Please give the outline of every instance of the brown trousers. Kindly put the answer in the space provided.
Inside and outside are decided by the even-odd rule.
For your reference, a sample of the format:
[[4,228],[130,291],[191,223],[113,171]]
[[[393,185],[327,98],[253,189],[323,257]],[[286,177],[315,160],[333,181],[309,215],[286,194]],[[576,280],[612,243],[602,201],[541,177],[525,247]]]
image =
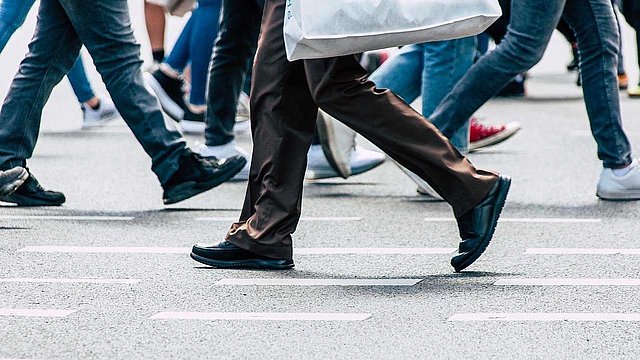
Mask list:
[[460,154],[440,132],[423,117],[390,91],[376,88],[374,84],[366,80],[367,73],[359,64],[355,56],[290,62],[286,59],[283,32],[286,0],[267,0],[262,23],[262,31],[255,60],[251,99],[253,140],[254,144],[249,183],[240,221],[232,225],[226,240],[245,250],[268,257],[283,259],[292,257],[292,235],[300,219],[303,184],[307,160],[306,156],[314,136],[316,115],[319,107],[368,139],[395,160],[424,179],[452,206],[457,218],[483,199],[498,179],[495,173],[475,169],[465,157]]

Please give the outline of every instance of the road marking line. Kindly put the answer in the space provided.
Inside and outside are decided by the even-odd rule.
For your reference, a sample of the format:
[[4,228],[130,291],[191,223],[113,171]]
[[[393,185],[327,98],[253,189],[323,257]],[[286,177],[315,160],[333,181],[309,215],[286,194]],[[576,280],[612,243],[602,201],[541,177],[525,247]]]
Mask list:
[[[602,219],[576,218],[500,218],[498,222],[523,223],[600,223]],[[454,218],[439,218],[436,217],[432,218],[426,218],[425,221],[430,222],[454,222],[457,220]]]
[[51,283],[72,284],[77,283],[100,284],[136,284],[141,282],[141,280],[135,279],[114,279],[92,278],[79,278],[75,279],[71,278],[66,279],[60,278],[0,278],[0,283]]
[[[329,222],[333,221],[338,222],[357,221],[361,221],[363,219],[359,217],[301,217],[299,221],[324,221]],[[200,217],[195,219],[198,221],[223,222],[237,222],[239,217]]]
[[299,255],[348,255],[352,254],[365,255],[414,255],[437,254],[452,254],[456,249],[454,248],[301,248],[297,249],[294,249],[294,254]]
[[208,313],[202,312],[161,312],[151,317],[151,319],[168,319],[191,320],[246,320],[269,321],[362,321],[371,317],[371,314],[345,313],[257,313],[241,312],[236,313],[232,312],[212,312]]
[[640,279],[610,279],[588,278],[524,278],[522,279],[504,279],[496,281],[493,285],[508,286],[640,286]]
[[126,253],[149,254],[189,254],[192,248],[182,247],[95,247],[73,246],[29,246],[18,250],[18,252],[32,252],[55,253]]
[[0,215],[0,220],[51,220],[74,221],[131,221],[135,219],[135,217],[108,216],[20,216],[4,215]]
[[448,321],[640,321],[640,314],[634,313],[468,313],[466,314],[457,314],[449,318]]
[[640,255],[640,249],[600,248],[527,248],[525,254],[550,255],[613,255],[617,254],[632,255]]
[[259,279],[250,279],[229,278],[219,280],[216,285],[248,285],[271,286],[414,286],[424,279],[269,279],[265,278]]
[[43,309],[20,309],[0,308],[0,316],[11,316],[34,317],[65,317],[77,311],[78,310],[65,310]]
[[[190,247],[95,247],[73,246],[29,246],[16,251],[21,252],[62,253],[120,253],[143,254],[188,254],[192,251]],[[343,255],[356,254],[379,255],[414,255],[437,254],[450,254],[454,252],[456,248],[298,248],[293,250],[296,255]]]

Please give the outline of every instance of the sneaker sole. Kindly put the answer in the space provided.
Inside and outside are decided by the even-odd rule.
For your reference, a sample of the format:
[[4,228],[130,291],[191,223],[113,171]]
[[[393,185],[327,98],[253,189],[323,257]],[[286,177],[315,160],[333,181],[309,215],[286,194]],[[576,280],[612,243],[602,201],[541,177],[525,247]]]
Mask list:
[[640,191],[636,190],[637,191],[619,192],[596,192],[596,196],[602,200],[607,201],[631,201],[640,200]]
[[202,257],[191,252],[190,257],[197,262],[217,268],[222,269],[251,269],[274,270],[284,270],[293,268],[295,266],[292,260],[269,260],[253,259],[226,261],[214,260]]
[[[317,180],[331,178],[342,178],[342,176],[332,169],[322,169],[320,170],[309,170],[305,178],[308,180]],[[383,164],[385,160],[357,167],[352,167],[351,176],[358,175],[370,171]]]
[[27,197],[13,193],[15,194],[8,195],[1,198],[0,197],[0,201],[15,204],[20,207],[39,207],[56,206],[60,206],[65,203],[66,199],[63,201],[53,202],[40,199],[35,199]]
[[179,124],[185,134],[197,134],[195,135],[203,134],[205,133],[206,125],[206,123],[204,122],[186,120],[182,120]]
[[176,121],[181,121],[184,116],[184,112],[180,106],[174,102],[171,98],[165,91],[162,87],[160,83],[154,78],[152,74],[145,72],[144,75],[144,79],[146,82],[156,95],[163,110],[166,114]]
[[469,152],[473,152],[481,149],[486,147],[496,145],[503,142],[507,140],[513,136],[520,131],[521,127],[519,123],[515,123],[513,127],[507,128],[502,132],[491,137],[469,144]]
[[241,171],[247,161],[243,159],[233,167],[228,170],[228,172],[207,182],[201,183],[192,181],[182,184],[175,188],[167,198],[163,199],[164,205],[171,205],[188,199],[192,197],[212,189],[228,181]]
[[83,123],[81,129],[83,130],[97,128],[105,126],[107,124],[112,121],[116,119],[120,116],[119,113],[115,112],[114,113],[102,119],[94,121],[83,121]]
[[505,204],[511,184],[511,178],[502,178],[499,180],[501,183],[500,195],[496,203],[498,203],[492,216],[492,226],[488,236],[487,235],[478,249],[461,263],[456,266],[452,264],[456,272],[460,272],[475,262],[484,252],[493,238],[498,221]]

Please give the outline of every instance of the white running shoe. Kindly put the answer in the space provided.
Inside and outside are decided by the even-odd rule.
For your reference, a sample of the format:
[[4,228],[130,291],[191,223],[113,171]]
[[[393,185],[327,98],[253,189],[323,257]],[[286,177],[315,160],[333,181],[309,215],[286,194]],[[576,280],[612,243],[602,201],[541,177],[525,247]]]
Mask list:
[[630,171],[625,176],[617,176],[614,174],[612,169],[603,168],[597,187],[597,196],[604,200],[640,200],[640,160],[636,159],[632,163]]
[[444,199],[425,181],[417,175],[408,169],[396,162],[396,164],[417,186],[417,192],[436,201],[444,201]]
[[250,118],[251,118],[250,111],[250,99],[248,95],[242,92],[239,97],[238,102],[234,128],[234,133],[242,133],[250,131],[251,127]]
[[6,196],[11,194],[20,187],[29,176],[29,174],[27,170],[21,167],[16,167],[6,171],[0,171],[0,196]]
[[223,159],[235,156],[243,156],[247,161],[246,165],[243,168],[235,177],[230,180],[235,181],[243,181],[249,179],[250,164],[251,156],[247,151],[239,146],[235,140],[233,140],[225,145],[215,146],[208,146],[204,144],[196,142],[194,145],[193,150],[204,157],[215,157],[219,159]]
[[[306,179],[313,180],[338,177],[342,176],[331,166],[323,152],[321,145],[312,145],[308,154],[308,161]],[[350,157],[351,175],[358,175],[373,169],[386,161],[386,156],[382,153],[365,149],[356,145],[353,149]]]
[[83,118],[82,129],[87,129],[104,126],[104,125],[120,116],[115,106],[111,100],[106,98],[100,98],[100,105],[98,109],[94,109],[86,105],[82,104]]

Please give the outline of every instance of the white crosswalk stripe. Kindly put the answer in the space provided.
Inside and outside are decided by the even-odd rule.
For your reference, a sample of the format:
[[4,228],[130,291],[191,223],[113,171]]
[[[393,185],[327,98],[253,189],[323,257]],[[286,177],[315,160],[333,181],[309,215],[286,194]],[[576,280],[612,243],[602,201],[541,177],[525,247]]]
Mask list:
[[548,321],[633,321],[635,322],[640,321],[640,313],[466,313],[464,314],[457,314],[449,318],[448,321],[539,321],[543,322]]
[[[504,218],[500,218],[498,222],[505,223],[544,223],[548,224],[559,223],[565,223],[569,224],[574,223],[598,223],[602,222],[602,219],[584,218],[510,218],[506,217]],[[456,222],[456,218],[440,217],[431,217],[429,218],[425,218],[425,221],[430,222]]]
[[70,278],[64,279],[66,278],[0,278],[0,283],[41,283],[64,284],[132,284],[136,284],[141,282],[141,280],[135,279],[116,279],[94,278],[75,278],[77,279]]
[[610,279],[588,278],[523,278],[521,279],[502,279],[495,282],[494,285],[503,286],[640,286],[640,279]]
[[640,249],[636,249],[610,248],[529,248],[525,250],[527,254],[546,255],[614,255],[618,254],[627,255],[640,255]]
[[65,317],[77,311],[75,310],[69,310],[47,309],[20,309],[4,308],[0,308],[0,316],[5,316],[28,317]]
[[151,317],[151,319],[196,320],[240,320],[263,321],[362,321],[371,317],[371,314],[359,313],[283,313],[265,312],[261,313],[257,312],[253,313],[249,312],[161,312]]

